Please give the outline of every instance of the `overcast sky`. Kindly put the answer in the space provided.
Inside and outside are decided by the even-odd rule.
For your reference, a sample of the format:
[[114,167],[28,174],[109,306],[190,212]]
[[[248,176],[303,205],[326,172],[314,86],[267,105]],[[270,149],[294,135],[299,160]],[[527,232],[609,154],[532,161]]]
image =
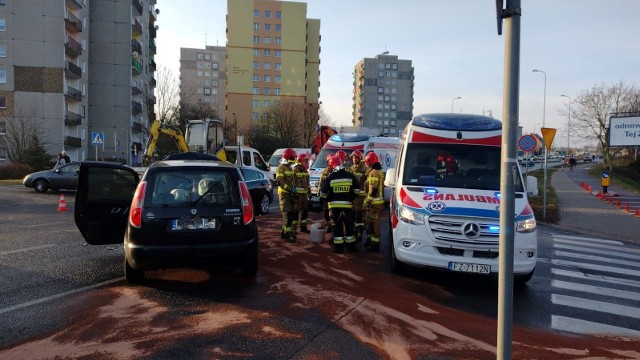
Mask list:
[[[402,59],[412,60],[415,71],[414,115],[433,112],[450,112],[453,98],[454,112],[486,114],[490,109],[494,117],[502,119],[505,35],[497,36],[495,0],[308,0],[307,17],[321,20],[321,76],[320,99],[324,110],[335,125],[351,125],[353,67],[364,57],[370,58],[385,51]],[[569,102],[561,93],[573,98],[597,84],[614,84],[621,80],[630,85],[640,86],[640,0],[522,0],[520,68],[520,123],[525,133],[539,130],[543,122],[545,75],[531,71],[538,68],[546,73],[546,99],[545,126],[558,129],[557,142],[566,127],[567,119],[557,112]],[[157,0],[159,12],[156,63],[172,69],[177,80],[179,73],[179,47],[203,48],[207,45],[226,46],[225,28],[226,0]]]

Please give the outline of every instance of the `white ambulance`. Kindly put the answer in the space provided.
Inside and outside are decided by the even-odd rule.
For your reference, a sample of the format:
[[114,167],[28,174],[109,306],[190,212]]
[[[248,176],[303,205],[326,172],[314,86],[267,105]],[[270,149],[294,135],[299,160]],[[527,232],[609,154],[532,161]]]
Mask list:
[[[384,137],[355,133],[339,133],[331,136],[325,144],[313,163],[309,167],[310,183],[310,204],[319,204],[320,200],[319,193],[319,179],[322,172],[327,166],[326,155],[333,154],[340,150],[344,150],[349,157],[347,165],[351,165],[350,155],[355,150],[361,151],[364,157],[367,153],[373,151],[378,155],[383,171],[394,166],[401,140],[397,137]],[[385,199],[388,200],[391,194],[391,190],[385,189]]]
[[[498,272],[499,256],[500,213],[501,121],[478,115],[454,114],[427,114],[417,116],[408,124],[403,134],[396,166],[386,172],[385,185],[394,189],[390,204],[390,230],[389,259],[392,270],[397,271],[409,265],[417,267],[433,267],[451,271],[484,274],[494,274]],[[532,277],[537,259],[537,240],[536,221],[527,196],[537,194],[537,178],[527,177],[526,187],[519,169],[516,164],[515,205],[514,281],[521,283],[527,282]]]

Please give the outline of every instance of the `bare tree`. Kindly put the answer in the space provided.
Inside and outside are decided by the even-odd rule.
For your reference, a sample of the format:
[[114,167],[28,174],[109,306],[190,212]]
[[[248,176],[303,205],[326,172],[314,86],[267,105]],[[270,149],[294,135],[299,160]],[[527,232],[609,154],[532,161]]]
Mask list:
[[46,139],[42,139],[44,132],[41,119],[37,117],[32,113],[26,113],[19,110],[14,112],[14,117],[5,118],[6,126],[5,134],[0,136],[0,146],[6,150],[8,160],[14,163],[26,163],[25,153],[33,144],[34,139],[37,138],[41,144],[46,144]]
[[157,101],[155,105],[157,119],[163,122],[176,125],[180,107],[180,95],[179,84],[173,73],[168,67],[160,66],[156,74],[157,81],[155,91],[157,95]]
[[617,149],[610,149],[608,142],[608,128],[610,115],[616,113],[625,113],[637,110],[639,94],[639,90],[634,86],[625,84],[622,80],[617,83],[610,86],[605,84],[595,85],[590,89],[585,91],[575,98],[572,104],[572,112],[571,116],[572,126],[572,138],[581,138],[589,140],[595,140],[603,151],[605,166],[611,169],[612,150]]
[[304,104],[299,102],[287,99],[283,99],[280,103],[272,106],[264,115],[264,124],[269,130],[270,134],[290,147],[300,147],[303,137],[303,126],[305,114]]

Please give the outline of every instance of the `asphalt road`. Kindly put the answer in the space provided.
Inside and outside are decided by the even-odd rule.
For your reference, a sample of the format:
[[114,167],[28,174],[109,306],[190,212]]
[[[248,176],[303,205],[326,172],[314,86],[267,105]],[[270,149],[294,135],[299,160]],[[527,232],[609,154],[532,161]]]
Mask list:
[[[253,281],[242,280],[231,268],[208,272],[183,269],[149,272],[144,286],[127,286],[122,276],[122,246],[87,246],[73,223],[73,192],[65,193],[69,212],[58,212],[59,193],[38,194],[21,186],[1,186],[0,195],[0,359],[93,358],[98,359],[127,358],[316,359],[323,358],[342,359],[495,358],[497,298],[497,280],[493,277],[460,275],[419,269],[403,275],[391,274],[386,261],[387,238],[380,253],[332,254],[329,243],[313,244],[302,234],[296,244],[285,244],[279,237],[280,216],[275,202],[269,215],[259,217],[261,262],[257,278]],[[604,239],[587,238],[540,226],[539,233],[539,260],[533,280],[514,294],[513,358],[577,358],[592,357],[640,358],[640,297],[640,247]],[[320,219],[320,213],[312,210],[311,218]]]

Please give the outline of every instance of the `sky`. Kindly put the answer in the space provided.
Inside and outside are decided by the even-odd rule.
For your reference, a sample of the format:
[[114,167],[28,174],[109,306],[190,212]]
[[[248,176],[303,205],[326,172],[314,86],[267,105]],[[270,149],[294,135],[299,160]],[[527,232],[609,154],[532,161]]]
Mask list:
[[[353,86],[352,72],[356,63],[364,58],[371,58],[386,51],[403,59],[412,61],[415,77],[414,100],[414,115],[437,112],[454,112],[491,115],[502,120],[505,46],[505,23],[502,36],[498,36],[495,0],[306,0],[308,18],[321,19],[320,106],[335,126],[351,126]],[[521,0],[522,13],[521,21],[519,101],[519,121],[524,133],[537,132],[542,126],[559,129],[553,144],[566,141],[567,116],[558,112],[567,109],[569,101],[563,94],[574,99],[598,84],[612,85],[622,80],[629,85],[640,86],[640,0]],[[226,0],[156,0],[159,11],[156,63],[171,70],[177,80],[179,75],[179,47],[202,48],[206,45],[226,46]],[[571,138],[571,146],[578,145],[580,140]]]

